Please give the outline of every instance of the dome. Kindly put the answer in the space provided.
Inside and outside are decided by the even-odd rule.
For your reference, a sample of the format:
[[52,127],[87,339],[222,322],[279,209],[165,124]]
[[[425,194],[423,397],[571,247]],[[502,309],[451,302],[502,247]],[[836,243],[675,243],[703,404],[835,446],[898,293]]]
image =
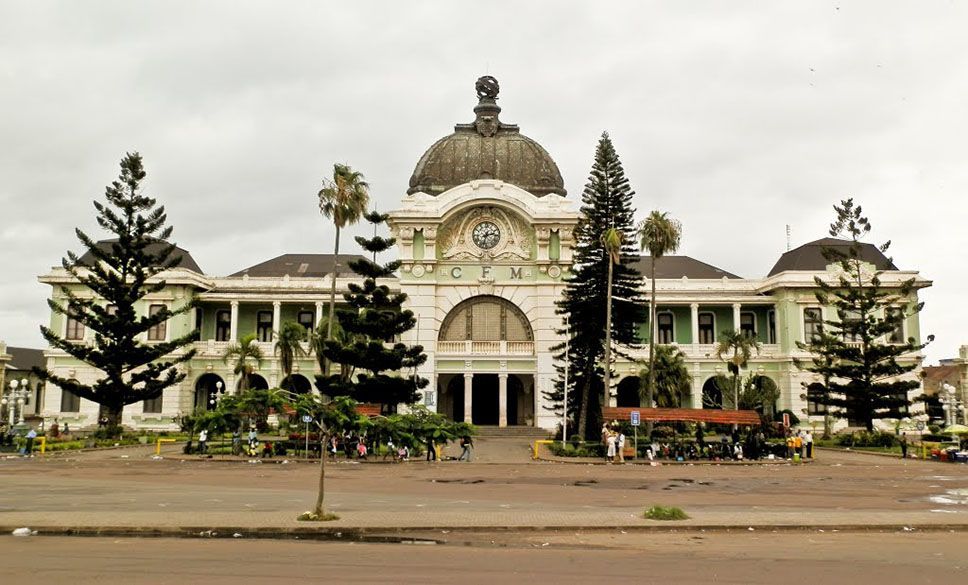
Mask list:
[[564,196],[566,192],[557,164],[540,144],[520,133],[517,125],[503,123],[498,118],[501,108],[496,104],[498,89],[497,82],[491,77],[481,77],[477,83],[479,102],[474,109],[476,118],[473,123],[456,125],[454,133],[437,141],[421,157],[410,179],[408,193],[424,192],[436,196],[456,186],[478,179],[495,179],[513,184],[539,197],[552,193]]

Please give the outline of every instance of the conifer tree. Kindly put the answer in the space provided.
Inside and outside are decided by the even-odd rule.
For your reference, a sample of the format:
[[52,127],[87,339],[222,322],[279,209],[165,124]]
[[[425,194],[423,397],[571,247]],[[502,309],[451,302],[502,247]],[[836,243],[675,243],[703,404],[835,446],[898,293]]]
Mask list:
[[178,266],[181,260],[174,245],[168,242],[172,232],[163,206],[156,206],[156,200],[143,194],[142,182],[146,176],[139,153],[128,153],[122,160],[120,177],[105,189],[106,203],[94,201],[99,225],[116,236],[116,240],[96,242],[78,228],[74,231],[88,254],[79,256],[69,251],[62,261],[63,268],[92,295],[81,293],[66,285],[60,289],[68,302],[47,301],[53,312],[75,320],[93,332],[93,344],[64,339],[48,327],[41,326],[41,332],[50,345],[99,370],[104,375],[92,383],[83,383],[56,375],[48,370],[34,370],[41,378],[77,395],[101,405],[100,419],[107,419],[108,428],[117,430],[124,406],[160,396],[164,389],[180,382],[187,375],[176,366],[193,358],[194,350],[175,353],[197,339],[197,331],[166,341],[145,343],[142,338],[147,331],[192,308],[192,301],[176,307],[163,306],[160,311],[150,314],[143,308],[146,296],[164,290],[166,282],[157,278],[160,273]]
[[[646,317],[639,290],[642,283],[641,276],[634,265],[638,260],[632,201],[634,195],[619,158],[607,133],[603,133],[596,149],[594,164],[582,195],[581,218],[576,226],[573,268],[561,300],[557,302],[557,314],[568,315],[572,328],[558,332],[570,336],[569,410],[577,416],[577,434],[588,437],[591,430],[596,430],[601,417],[602,400],[607,400],[603,379],[603,362],[610,259],[601,240],[603,234],[611,228],[622,234],[620,262],[614,265],[612,274],[611,337],[615,352],[622,356],[621,346],[630,347],[638,343],[638,332]],[[552,408],[561,411],[563,398],[563,366],[559,366],[559,378],[555,388],[544,395],[553,403]],[[553,349],[560,364],[565,358],[564,343]]]
[[[872,229],[860,206],[855,206],[851,198],[834,207],[837,217],[830,227],[830,236],[850,239],[844,246],[824,246],[823,253],[828,262],[839,264],[840,272],[834,284],[816,276],[817,299],[821,306],[832,307],[837,318],[823,320],[823,334],[798,344],[799,348],[815,355],[810,364],[798,362],[798,367],[819,375],[824,381],[825,391],[814,397],[835,417],[850,418],[863,423],[869,432],[873,430],[873,420],[880,418],[903,418],[903,411],[911,404],[907,394],[921,385],[918,380],[899,378],[919,367],[915,358],[900,364],[899,358],[919,352],[934,338],[929,335],[926,343],[920,343],[912,337],[904,339],[899,335],[905,320],[921,311],[923,303],[912,303],[915,280],[911,278],[895,286],[883,287],[880,276],[884,273],[863,260],[863,238]],[[890,246],[888,242],[877,249],[884,253]]]
[[[421,345],[409,345],[393,341],[416,325],[412,311],[401,308],[408,297],[405,293],[393,293],[387,284],[380,283],[378,279],[390,279],[400,267],[400,261],[393,261],[383,265],[364,258],[349,262],[350,269],[363,278],[362,284],[351,283],[345,297],[347,308],[337,310],[336,317],[344,335],[324,342],[324,353],[328,359],[343,366],[340,374],[329,376],[317,376],[317,385],[322,393],[332,396],[348,395],[360,402],[380,403],[387,411],[400,403],[413,403],[419,399],[418,390],[426,386],[429,381],[416,375],[415,370],[427,360]],[[395,239],[375,236],[371,238],[355,237],[356,241],[364,250],[380,254],[395,245]],[[366,220],[375,225],[383,224],[388,216],[374,211],[365,215]]]

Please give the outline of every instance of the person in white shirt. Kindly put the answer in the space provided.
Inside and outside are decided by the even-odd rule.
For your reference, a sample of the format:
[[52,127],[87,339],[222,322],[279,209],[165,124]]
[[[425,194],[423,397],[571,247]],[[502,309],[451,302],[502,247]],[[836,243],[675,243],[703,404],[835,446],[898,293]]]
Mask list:
[[619,462],[624,462],[624,450],[626,438],[623,432],[619,432],[617,440],[617,453]]

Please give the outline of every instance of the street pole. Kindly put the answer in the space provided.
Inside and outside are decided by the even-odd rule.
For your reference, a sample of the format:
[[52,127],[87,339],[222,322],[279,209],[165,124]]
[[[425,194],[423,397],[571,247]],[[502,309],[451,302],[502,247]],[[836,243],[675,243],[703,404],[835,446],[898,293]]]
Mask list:
[[304,424],[306,425],[305,440],[305,448],[304,455],[307,460],[309,457],[308,453],[309,435],[309,421],[308,421]]
[[563,407],[562,428],[562,448],[565,448],[567,440],[567,431],[568,391],[570,363],[570,321],[567,315],[565,319],[566,331],[565,358],[566,364],[564,378]]

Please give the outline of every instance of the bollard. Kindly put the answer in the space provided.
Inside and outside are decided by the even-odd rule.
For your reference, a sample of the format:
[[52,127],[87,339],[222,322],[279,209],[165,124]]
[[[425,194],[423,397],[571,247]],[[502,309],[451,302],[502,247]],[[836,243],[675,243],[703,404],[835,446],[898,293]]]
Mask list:
[[172,443],[176,442],[176,439],[162,438],[158,438],[156,444],[156,450],[155,455],[160,455],[161,445],[163,443]]
[[533,452],[532,459],[537,461],[538,457],[538,450],[540,444],[550,444],[554,441],[546,440],[536,440],[533,444]]
[[41,454],[45,454],[46,448],[46,436],[40,436],[36,439],[39,443],[39,453]]

